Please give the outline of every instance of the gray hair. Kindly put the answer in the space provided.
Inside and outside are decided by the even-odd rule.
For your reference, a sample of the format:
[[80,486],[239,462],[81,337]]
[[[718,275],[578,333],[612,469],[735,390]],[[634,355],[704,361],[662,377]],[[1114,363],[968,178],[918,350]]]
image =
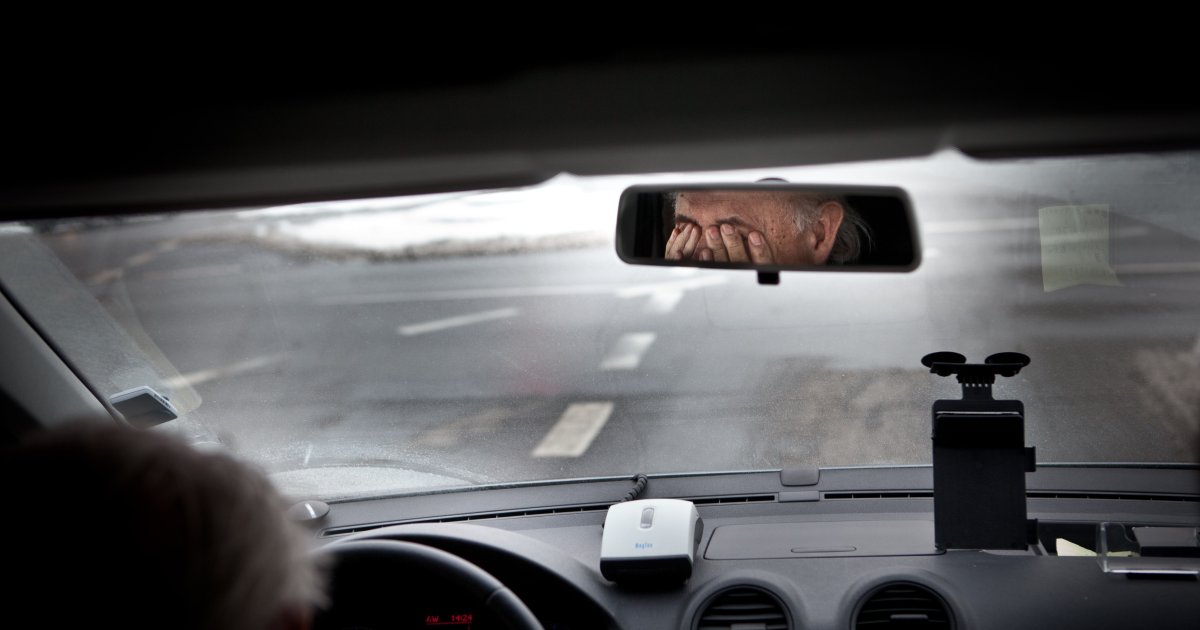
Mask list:
[[806,193],[787,194],[791,207],[796,211],[796,224],[801,231],[808,230],[818,214],[821,206],[829,202],[836,202],[843,210],[843,216],[829,258],[829,263],[842,264],[857,260],[862,253],[864,239],[869,246],[871,236],[869,227],[860,214],[841,196]]
[[[36,433],[24,444],[0,457],[9,497],[34,520],[23,537],[30,550],[18,550],[16,567],[32,576],[29,598],[14,599],[15,605],[42,608],[37,616],[53,626],[80,621],[134,628],[169,627],[175,628],[249,630],[269,627],[291,611],[304,614],[323,601],[322,575],[309,552],[306,534],[286,517],[284,502],[262,473],[224,453],[198,451],[169,435],[93,423]],[[64,602],[47,607],[40,589],[50,588],[41,579],[53,581],[55,593],[65,587],[70,594]]]

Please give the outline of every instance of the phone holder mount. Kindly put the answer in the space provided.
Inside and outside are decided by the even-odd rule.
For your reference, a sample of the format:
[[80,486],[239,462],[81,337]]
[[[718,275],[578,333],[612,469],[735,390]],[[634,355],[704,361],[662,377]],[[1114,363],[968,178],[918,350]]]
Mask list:
[[1028,356],[1013,352],[993,354],[982,363],[967,363],[965,356],[954,352],[934,352],[920,360],[933,373],[943,377],[955,375],[962,388],[963,398],[959,400],[936,400],[932,406],[935,544],[938,549],[1025,549],[1036,540],[1036,520],[1027,520],[1025,473],[1035,471],[1035,449],[1024,445],[1024,406],[1020,400],[994,400],[991,389],[997,376],[1012,377],[1031,362]]

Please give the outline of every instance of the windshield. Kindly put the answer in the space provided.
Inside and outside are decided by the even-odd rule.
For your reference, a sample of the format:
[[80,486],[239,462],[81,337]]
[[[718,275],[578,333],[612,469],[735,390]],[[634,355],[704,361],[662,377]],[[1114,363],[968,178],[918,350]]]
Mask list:
[[[998,380],[995,396],[1025,401],[1026,443],[1036,446],[1039,462],[1193,463],[1200,453],[1200,153],[979,162],[945,151],[922,159],[748,171],[585,178],[564,175],[530,188],[195,213],[37,222],[0,228],[0,278],[8,292],[104,397],[144,385],[169,398],[181,417],[160,427],[225,447],[263,466],[289,495],[330,498],[504,482],[652,473],[930,463],[930,403],[959,397],[959,385],[920,366],[925,353],[951,349],[976,362],[995,352],[1024,352],[1033,362],[1014,378]],[[752,272],[629,266],[619,261],[612,247],[618,196],[634,183],[752,182],[764,177],[814,183],[902,186],[910,194],[921,234],[922,263],[911,273],[784,273],[781,286],[758,286]]]

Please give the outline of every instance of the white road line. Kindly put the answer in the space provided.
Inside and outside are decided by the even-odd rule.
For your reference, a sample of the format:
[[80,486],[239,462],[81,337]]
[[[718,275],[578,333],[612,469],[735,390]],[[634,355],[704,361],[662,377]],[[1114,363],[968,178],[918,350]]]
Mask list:
[[177,248],[179,244],[179,239],[170,239],[159,244],[155,249],[146,251],[127,258],[124,265],[118,268],[104,270],[89,277],[85,282],[90,285],[98,285],[116,281],[122,277],[126,269],[142,266],[152,261],[160,254],[169,252]]
[[613,410],[613,402],[587,402],[585,403],[572,403],[563,413],[559,420],[532,452],[532,457],[578,457],[584,453],[606,423]]
[[124,272],[123,268],[114,268],[101,271],[89,277],[86,281],[87,284],[92,285],[96,285],[103,284],[114,281],[121,278]]
[[126,260],[126,267],[134,267],[143,265],[153,260],[158,255],[158,251],[147,251],[136,255],[132,256]]
[[667,314],[671,313],[682,299],[684,295],[683,290],[666,290],[657,292],[650,295],[643,309],[647,314]]
[[196,385],[227,376],[238,374],[260,368],[280,360],[283,355],[277,354],[256,357],[218,368],[197,371],[165,379],[164,383],[173,389]]
[[1113,270],[1119,275],[1162,274],[1185,273],[1200,273],[1200,262],[1166,262],[1164,263],[1133,263],[1113,266]]
[[[1026,218],[1015,217],[1011,218],[967,220],[957,221],[932,221],[921,225],[922,232],[927,235],[940,234],[981,233],[1008,231],[1039,230],[1039,222],[1038,218]],[[1110,238],[1134,238],[1144,236],[1150,233],[1150,228],[1143,226],[1130,226],[1110,230]],[[1091,239],[1086,234],[1081,237]]]
[[584,295],[589,294],[609,294],[618,291],[622,286],[611,284],[599,284],[597,285],[555,285],[524,287],[486,288],[455,290],[336,296],[323,296],[316,299],[318,303],[329,305],[355,305],[384,304],[419,301],[474,300],[472,299]]
[[600,370],[632,370],[638,367],[643,356],[656,339],[655,333],[642,332],[640,333],[628,333],[621,336],[611,351],[600,364]]
[[314,446],[312,443],[309,443],[307,447],[306,452],[303,463],[304,467],[308,465]]
[[239,264],[216,264],[210,265],[167,270],[148,271],[143,276],[150,278],[169,280],[185,280],[215,278],[238,275],[243,271],[243,266]]
[[686,291],[727,283],[728,276],[720,275],[718,276],[706,276],[663,282],[634,285],[622,288],[616,292],[617,297],[631,298],[651,295],[665,291]]
[[1039,234],[1040,242],[1050,246],[1081,243],[1102,243],[1113,240],[1127,238],[1135,238],[1145,236],[1150,233],[1150,228],[1143,226],[1131,226],[1133,227],[1112,228],[1106,235],[1104,232],[1084,231],[1062,234]]
[[398,327],[399,334],[405,336],[411,336],[433,332],[516,316],[519,310],[511,307],[429,321],[418,324],[407,325]]
[[1039,229],[1039,221],[1037,217],[1027,218],[1010,218],[944,221],[931,221],[922,225],[922,233],[927,234],[950,234],[999,231]]
[[327,305],[362,305],[413,302],[490,299],[495,298],[546,297],[608,294],[626,298],[646,296],[660,291],[679,290],[685,291],[728,282],[726,276],[706,276],[679,280],[631,285],[617,283],[609,284],[579,284],[492,288],[476,288],[472,289],[331,296],[316,297],[316,303]]

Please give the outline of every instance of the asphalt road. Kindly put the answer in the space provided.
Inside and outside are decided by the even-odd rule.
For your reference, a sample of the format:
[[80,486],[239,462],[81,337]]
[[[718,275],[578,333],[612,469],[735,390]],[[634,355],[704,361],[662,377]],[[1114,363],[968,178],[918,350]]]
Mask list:
[[[483,482],[654,472],[775,468],[786,465],[928,464],[931,402],[958,395],[958,385],[919,366],[922,354],[954,349],[977,361],[996,351],[1024,351],[1034,362],[1017,377],[997,384],[997,396],[1022,399],[1027,409],[1027,443],[1037,447],[1040,461],[1200,461],[1200,299],[1196,241],[1156,226],[1114,215],[1112,261],[1120,286],[1082,285],[1045,292],[1035,211],[1021,219],[996,218],[983,201],[965,216],[926,198],[925,262],[911,274],[787,274],[779,287],[758,287],[750,273],[636,267],[622,264],[608,248],[394,261],[316,256],[264,247],[238,235],[254,233],[254,220],[202,215],[75,228],[46,235],[45,241],[99,301],[162,350],[163,387],[187,413],[186,419],[219,436],[231,449],[263,465],[294,492],[323,494],[352,483],[368,492],[408,484]],[[1030,199],[1031,209],[1055,202]]]

